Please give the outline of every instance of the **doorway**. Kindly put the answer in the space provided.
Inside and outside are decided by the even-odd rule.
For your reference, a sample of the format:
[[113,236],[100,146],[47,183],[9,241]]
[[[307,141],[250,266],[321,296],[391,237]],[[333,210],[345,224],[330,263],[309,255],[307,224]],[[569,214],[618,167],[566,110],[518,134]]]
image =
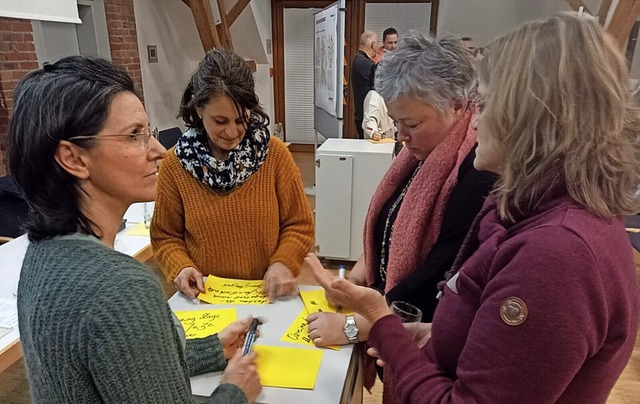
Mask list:
[[[274,110],[273,123],[283,122],[285,139],[290,142],[313,143],[313,137],[313,26],[313,13],[334,3],[336,0],[272,0],[273,75],[274,93]],[[418,28],[435,33],[437,26],[437,16],[439,0],[406,0],[399,2],[388,0],[346,0],[345,31],[345,78],[349,78],[350,64],[358,48],[359,37],[365,28],[379,31],[380,39],[385,28],[393,26],[402,34],[410,28]],[[345,100],[343,137],[348,138],[357,138],[353,116],[353,100],[349,83],[345,83]],[[291,27],[296,16],[300,16],[302,27]],[[297,38],[296,32],[309,37],[308,41],[303,38]]]

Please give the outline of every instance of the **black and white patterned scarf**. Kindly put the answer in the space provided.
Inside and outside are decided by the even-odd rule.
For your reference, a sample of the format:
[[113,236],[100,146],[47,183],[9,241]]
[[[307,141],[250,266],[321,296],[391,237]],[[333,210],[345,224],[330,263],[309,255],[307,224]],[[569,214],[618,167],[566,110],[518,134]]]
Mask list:
[[208,143],[206,134],[194,128],[187,130],[179,139],[175,148],[175,153],[184,169],[200,181],[216,190],[228,191],[242,185],[253,174],[259,169],[266,159],[270,135],[267,127],[252,116],[247,130],[240,144],[230,151],[228,159],[223,161],[218,160],[213,156]]

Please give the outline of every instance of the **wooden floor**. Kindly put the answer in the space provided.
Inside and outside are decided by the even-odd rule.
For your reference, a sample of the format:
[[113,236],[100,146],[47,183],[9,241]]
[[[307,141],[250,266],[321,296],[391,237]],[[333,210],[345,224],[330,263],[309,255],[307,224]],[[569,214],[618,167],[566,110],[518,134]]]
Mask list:
[[[608,404],[617,404],[640,403],[640,337],[636,343],[631,359],[624,372],[609,397]],[[23,360],[22,359],[0,374],[0,404],[26,404],[31,403]],[[300,168],[305,188],[313,187],[315,173],[313,153],[305,152],[294,152],[294,158]],[[364,404],[374,404],[381,403],[381,385],[379,381],[374,388],[373,394],[364,393]],[[164,289],[167,298],[176,292],[173,286],[163,281]],[[304,272],[300,279],[301,283],[309,284],[313,282],[312,278]],[[161,273],[152,259],[148,264],[163,280]],[[636,254],[637,271],[640,277],[640,254]],[[313,210],[315,201],[313,197],[309,197],[310,204]],[[335,263],[328,262],[328,266],[333,267]]]

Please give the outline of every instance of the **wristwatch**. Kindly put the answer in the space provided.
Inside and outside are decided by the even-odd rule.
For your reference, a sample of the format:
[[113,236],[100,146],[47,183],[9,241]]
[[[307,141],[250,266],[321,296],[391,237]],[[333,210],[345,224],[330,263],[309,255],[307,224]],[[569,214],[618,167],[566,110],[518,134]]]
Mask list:
[[346,317],[346,322],[344,328],[344,332],[350,343],[354,344],[358,343],[358,341],[357,336],[359,331],[356,325],[355,319],[353,315],[350,315]]

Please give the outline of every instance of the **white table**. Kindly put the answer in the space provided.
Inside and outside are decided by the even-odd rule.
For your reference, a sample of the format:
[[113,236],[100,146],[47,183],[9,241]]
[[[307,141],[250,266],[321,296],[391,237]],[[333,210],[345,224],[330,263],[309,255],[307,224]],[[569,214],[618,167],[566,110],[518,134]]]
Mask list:
[[[24,235],[0,246],[0,297],[17,299],[18,282],[24,256],[29,243],[27,236]],[[152,255],[152,251],[149,237],[126,235],[124,230],[117,234],[115,242],[115,250],[131,256],[141,262],[147,261]],[[4,371],[22,356],[18,329],[14,328],[11,332],[0,338],[0,372]],[[143,204],[139,203],[131,206],[125,215],[127,222],[126,227],[128,228],[142,222]]]
[[[257,399],[258,403],[289,403],[322,404],[361,402],[362,384],[359,362],[360,354],[351,344],[343,347],[338,351],[325,348],[314,390],[310,390],[264,387]],[[278,300],[275,304],[265,305],[241,305],[231,306],[236,308],[238,318],[243,318],[250,314],[264,318],[268,321],[260,327],[260,336],[255,345],[287,346],[308,349],[319,349],[298,344],[284,342],[279,339],[304,307],[302,300],[299,296],[285,300]],[[191,379],[192,393],[197,396],[209,396],[219,383],[221,372],[217,372],[198,376]],[[195,303],[180,293],[176,293],[168,302],[173,311],[192,310],[202,310],[210,308],[229,308],[229,305],[212,305],[200,303]],[[299,286],[303,290],[318,289],[313,286]]]

